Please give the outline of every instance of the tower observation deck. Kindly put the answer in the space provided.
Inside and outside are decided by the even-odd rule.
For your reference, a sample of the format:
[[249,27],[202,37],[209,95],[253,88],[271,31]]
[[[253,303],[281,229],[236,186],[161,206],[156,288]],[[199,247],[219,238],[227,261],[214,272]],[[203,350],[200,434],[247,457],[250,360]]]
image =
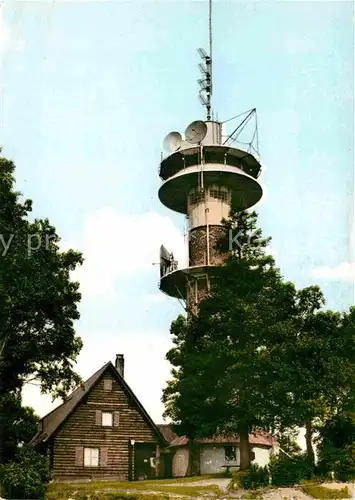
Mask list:
[[229,254],[220,252],[218,244],[225,231],[222,220],[228,217],[231,208],[241,211],[250,208],[262,198],[262,188],[258,180],[262,166],[252,153],[223,144],[222,135],[222,123],[217,121],[195,121],[186,128],[184,140],[179,132],[173,132],[164,139],[165,147],[170,153],[161,161],[159,174],[162,181],[158,194],[160,201],[168,208],[187,217],[188,223],[188,267],[180,269],[173,256],[162,246],[160,250],[160,290],[170,296],[185,301],[187,312],[196,313],[199,303],[209,292],[216,269],[224,263]]

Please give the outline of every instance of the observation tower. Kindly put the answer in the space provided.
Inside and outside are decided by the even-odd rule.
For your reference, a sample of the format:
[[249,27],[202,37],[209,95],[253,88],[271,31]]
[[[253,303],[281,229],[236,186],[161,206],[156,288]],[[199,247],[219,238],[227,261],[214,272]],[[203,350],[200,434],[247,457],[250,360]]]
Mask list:
[[[211,119],[212,63],[211,36],[209,56],[203,49],[197,50],[205,63],[198,65],[204,78],[200,80],[200,100],[207,109],[207,120],[197,120],[188,125],[183,136],[180,132],[170,132],[164,140],[165,157],[162,153],[159,174],[162,181],[158,194],[160,200],[165,207],[186,217],[188,226],[188,267],[181,269],[171,253],[162,245],[160,249],[160,290],[170,296],[182,300],[188,313],[196,313],[200,301],[208,294],[216,269],[224,263],[229,254],[220,252],[218,245],[225,229],[222,223],[222,218],[228,218],[231,208],[242,211],[250,208],[260,200],[263,193],[258,178],[261,172],[261,167],[257,150],[254,146],[257,133],[256,110],[250,110],[225,122],[218,121]],[[252,139],[245,150],[235,146],[240,133],[253,117],[255,117],[255,128]],[[225,134],[225,123],[239,118],[237,126],[229,136]]]

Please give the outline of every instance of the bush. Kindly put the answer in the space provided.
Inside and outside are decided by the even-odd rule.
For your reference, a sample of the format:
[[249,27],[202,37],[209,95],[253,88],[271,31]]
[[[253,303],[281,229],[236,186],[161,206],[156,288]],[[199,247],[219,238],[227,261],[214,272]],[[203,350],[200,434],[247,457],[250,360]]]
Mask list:
[[255,489],[265,487],[269,485],[269,471],[267,467],[261,467],[257,465],[253,464],[248,470],[242,471],[237,472],[233,474],[232,479],[229,485],[228,490],[234,490],[239,488],[248,489]]
[[8,499],[14,498],[19,499],[43,499],[45,495],[46,487],[50,479],[49,465],[45,457],[37,453],[31,448],[24,447],[19,449],[13,461],[0,466],[0,478],[1,492],[2,496]]
[[355,478],[355,413],[347,412],[334,416],[326,422],[320,429],[320,435],[318,448],[319,464],[319,468],[322,473],[327,474],[333,471],[336,479],[342,481],[350,481]]
[[344,448],[343,453],[339,456],[339,460],[336,463],[334,468],[335,476],[337,480],[346,482],[355,479],[355,443],[351,445]]
[[302,485],[302,490],[308,495],[313,497],[317,499],[340,499],[351,498],[350,492],[349,492],[348,488],[336,489],[328,488],[318,485],[314,484]]
[[328,448],[326,458],[322,457],[322,461],[320,461],[319,466],[320,473],[329,475],[331,471],[334,472],[334,476],[336,480],[343,481],[350,481],[355,479],[355,444],[354,444],[343,447],[342,449]]
[[290,458],[280,454],[278,457],[271,457],[269,467],[272,478],[272,485],[277,486],[291,486],[299,483],[303,480],[311,479],[314,474],[314,465],[308,460],[306,456],[302,455]]
[[255,489],[268,486],[269,484],[269,471],[267,467],[261,467],[253,463],[249,469],[245,471],[245,473],[241,475],[240,480],[241,487],[244,489]]

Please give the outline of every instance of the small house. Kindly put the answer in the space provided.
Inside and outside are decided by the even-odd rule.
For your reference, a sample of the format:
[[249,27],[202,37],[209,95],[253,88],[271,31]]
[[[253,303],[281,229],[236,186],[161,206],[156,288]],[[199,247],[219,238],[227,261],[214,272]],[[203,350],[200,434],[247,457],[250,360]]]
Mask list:
[[124,355],[117,355],[115,366],[109,361],[70,395],[66,401],[40,420],[38,430],[31,443],[35,448],[48,456],[54,480],[87,479],[106,479],[129,480],[151,478],[163,475],[163,462],[161,452],[168,444],[158,428],[149,416],[124,379]]
[[[228,470],[239,470],[240,460],[239,440],[238,436],[226,436],[218,435],[212,438],[205,438],[194,441],[198,445],[199,455],[199,471],[201,475],[206,474],[210,474],[221,473]],[[159,425],[160,430],[170,444],[168,448],[172,456],[172,463],[171,468],[173,477],[182,477],[189,474],[189,441],[187,437],[183,436],[178,436],[173,432],[171,424]],[[253,463],[262,466],[266,466],[269,462],[271,454],[275,452],[277,443],[270,434],[262,432],[254,432],[249,435],[249,441],[254,459]]]

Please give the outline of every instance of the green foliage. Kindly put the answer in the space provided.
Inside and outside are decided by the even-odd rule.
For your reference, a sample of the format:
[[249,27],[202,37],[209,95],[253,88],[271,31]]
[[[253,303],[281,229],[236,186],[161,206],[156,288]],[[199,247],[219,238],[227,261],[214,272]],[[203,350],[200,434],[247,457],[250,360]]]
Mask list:
[[[36,378],[40,383],[42,391],[49,393],[54,397],[63,397],[80,382],[80,377],[75,373],[73,366],[82,346],[82,340],[75,334],[74,321],[79,318],[78,303],[81,297],[78,283],[71,281],[70,275],[83,261],[81,254],[73,250],[61,251],[59,245],[60,239],[55,229],[47,219],[29,219],[33,203],[29,200],[22,201],[19,193],[15,191],[14,163],[0,156],[0,333],[0,407],[6,407],[8,396],[16,399],[23,386],[28,380]],[[4,448],[8,447],[4,430],[7,425],[6,421],[19,418],[17,411],[12,415],[0,413],[0,463],[12,458],[4,455]]]
[[[180,317],[171,325],[171,332],[175,346],[166,356],[173,366],[173,379],[164,391],[163,399],[167,415],[178,425],[177,432],[191,438],[211,436],[217,432],[239,435],[244,444],[241,448],[241,469],[249,467],[248,446],[244,443],[253,427],[268,428],[275,420],[275,413],[280,416],[282,408],[288,404],[287,397],[274,401],[272,389],[276,379],[280,384],[283,380],[279,374],[279,357],[273,358],[273,350],[287,334],[292,325],[289,320],[294,308],[295,289],[291,283],[284,283],[272,257],[265,252],[269,240],[264,238],[256,225],[257,218],[256,213],[233,214],[229,223],[238,230],[238,244],[227,263],[218,270],[218,277],[209,297],[200,304],[199,314],[188,319]],[[251,235],[258,240],[249,245]]]
[[[354,390],[355,368],[355,309],[351,307],[348,313],[340,313],[329,311],[316,311],[321,304],[320,296],[311,287],[298,293],[299,297],[297,319],[298,329],[286,338],[279,347],[282,361],[280,368],[283,372],[284,382],[285,387],[289,387],[292,394],[289,409],[285,409],[283,424],[309,425],[310,435],[313,430],[315,419],[324,419],[338,412],[348,404]],[[310,453],[310,441],[307,449]]]
[[70,280],[70,274],[83,260],[81,254],[72,250],[65,252],[60,251],[59,244],[60,238],[47,219],[36,219],[32,221],[28,218],[33,203],[29,200],[20,201],[20,195],[14,189],[14,164],[4,158],[0,158],[0,232],[2,239],[0,266],[0,320],[3,349],[0,365],[0,393],[20,388],[28,376],[37,376],[42,383],[42,388],[57,395],[63,395],[79,381],[72,369],[72,365],[82,346],[80,338],[76,337],[73,322],[79,318],[77,304],[80,300],[79,285]]
[[[206,437],[219,433],[240,435],[241,470],[249,468],[248,433],[254,428],[273,430],[305,425],[308,459],[314,463],[312,443],[315,422],[341,409],[354,392],[355,366],[355,308],[351,308],[348,314],[321,310],[325,300],[320,288],[313,285],[298,291],[292,283],[284,282],[273,258],[267,254],[268,238],[263,238],[261,230],[257,228],[257,214],[244,212],[232,215],[224,225],[237,236],[237,243],[225,264],[219,268],[209,296],[200,303],[198,314],[187,319],[181,316],[170,326],[174,347],[166,355],[173,367],[172,372],[173,378],[164,390],[165,415],[175,421],[177,433],[186,435],[193,440],[199,437]],[[290,439],[283,444],[297,455],[297,444]],[[221,250],[228,251],[228,242],[221,241]]]
[[351,498],[351,495],[347,487],[339,489],[327,488],[326,487],[314,484],[308,484],[306,485],[302,485],[302,490],[308,495],[317,499],[340,499]]
[[22,405],[21,393],[17,391],[14,393],[9,393],[0,397],[0,414],[2,415],[3,427],[3,433],[5,437],[3,453],[4,461],[8,461],[14,457],[17,451],[19,445],[24,445],[30,441],[37,431],[39,417],[34,412],[32,408],[24,407]]
[[298,444],[296,440],[298,435],[298,431],[293,429],[288,429],[281,432],[280,431],[275,435],[275,439],[276,439],[280,448],[290,456],[297,456],[301,452],[301,448]]
[[280,487],[287,486],[292,486],[298,484],[303,480],[312,478],[314,474],[314,466],[305,455],[300,455],[296,457],[290,458],[282,454],[277,457],[273,456],[270,461],[269,468],[272,478],[272,485]]
[[261,467],[257,465],[252,464],[250,468],[244,471],[238,472],[236,473],[237,481],[240,487],[244,489],[256,489],[265,487],[269,486],[269,471],[267,467]]
[[315,475],[310,479],[305,479],[301,481],[301,485],[309,485],[322,484],[329,481],[332,478],[328,476],[324,476],[320,475],[316,467],[315,468]]
[[355,478],[355,412],[343,412],[327,420],[319,430],[320,435],[318,448],[319,462],[318,466],[320,471],[324,473],[334,472],[335,478],[341,481],[349,481]]
[[343,453],[339,457],[338,462],[335,467],[335,478],[340,481],[351,481],[355,479],[355,443],[352,444],[345,447]]
[[49,467],[47,459],[30,448],[24,447],[19,449],[13,461],[0,466],[0,477],[1,493],[5,498],[28,499],[44,499],[46,487],[50,479]]

